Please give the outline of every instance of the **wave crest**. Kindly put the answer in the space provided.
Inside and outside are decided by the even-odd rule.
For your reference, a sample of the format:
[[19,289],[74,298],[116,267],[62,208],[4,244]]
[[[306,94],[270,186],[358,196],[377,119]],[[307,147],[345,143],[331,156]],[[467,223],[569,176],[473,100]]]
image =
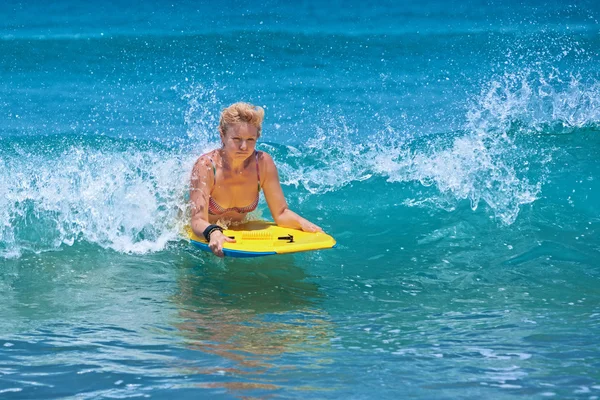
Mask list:
[[[177,215],[184,211],[183,195],[192,161],[158,148],[142,150],[135,146],[117,149],[110,142],[99,145],[73,144],[79,140],[74,140],[61,150],[48,153],[38,146],[13,144],[11,154],[5,150],[0,170],[4,182],[0,212],[5,223],[0,235],[0,253],[7,257],[17,257],[24,251],[38,252],[57,248],[64,244],[71,245],[76,241],[84,241],[122,252],[142,253],[162,249],[168,241],[176,238],[179,232]],[[58,148],[62,145],[57,143],[48,148]]]
[[578,75],[569,74],[565,76],[555,69],[548,73],[537,70],[526,69],[518,73],[508,73],[494,79],[485,85],[479,96],[475,98],[467,117],[466,129],[476,132],[506,133],[511,132],[534,132],[544,134],[560,134],[571,133],[580,128],[597,128],[600,123],[600,82],[590,79],[584,79]]

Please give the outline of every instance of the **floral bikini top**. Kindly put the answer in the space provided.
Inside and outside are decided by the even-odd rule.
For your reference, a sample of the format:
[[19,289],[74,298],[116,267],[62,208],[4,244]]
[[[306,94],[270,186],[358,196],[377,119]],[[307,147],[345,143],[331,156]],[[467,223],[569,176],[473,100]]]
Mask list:
[[[221,215],[230,212],[234,211],[238,213],[248,213],[255,210],[258,206],[260,190],[260,177],[258,159],[258,152],[255,151],[256,168],[258,185],[258,190],[256,198],[252,203],[247,206],[243,207],[238,207],[224,208],[217,203],[212,196],[209,199],[208,210],[209,214],[214,215]],[[214,184],[216,184],[216,166],[213,160],[209,156],[209,159],[212,163],[214,179]]]

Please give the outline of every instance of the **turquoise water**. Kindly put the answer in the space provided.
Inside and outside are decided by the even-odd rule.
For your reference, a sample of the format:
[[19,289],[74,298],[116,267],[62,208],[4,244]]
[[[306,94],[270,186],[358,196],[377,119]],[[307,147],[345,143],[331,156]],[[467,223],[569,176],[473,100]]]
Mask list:
[[[600,212],[600,84],[598,20],[600,9],[595,2],[421,2],[415,4],[306,1],[292,6],[273,1],[260,4],[151,1],[136,5],[119,2],[87,3],[63,0],[47,4],[10,1],[0,4],[0,332],[0,398],[269,398],[598,398],[600,394],[600,266]],[[184,197],[191,167],[199,154],[218,145],[216,128],[221,108],[240,99],[264,106],[266,118],[259,148],[274,156],[289,205],[338,239],[336,250],[246,260],[220,259],[193,249],[181,234],[187,207]],[[263,198],[255,217],[270,218]]]

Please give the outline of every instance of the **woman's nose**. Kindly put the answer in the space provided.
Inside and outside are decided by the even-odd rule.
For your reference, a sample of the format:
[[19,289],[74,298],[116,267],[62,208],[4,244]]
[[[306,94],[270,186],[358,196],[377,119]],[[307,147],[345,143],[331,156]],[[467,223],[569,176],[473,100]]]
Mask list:
[[247,147],[247,142],[244,140],[242,140],[240,147],[241,150],[245,150]]

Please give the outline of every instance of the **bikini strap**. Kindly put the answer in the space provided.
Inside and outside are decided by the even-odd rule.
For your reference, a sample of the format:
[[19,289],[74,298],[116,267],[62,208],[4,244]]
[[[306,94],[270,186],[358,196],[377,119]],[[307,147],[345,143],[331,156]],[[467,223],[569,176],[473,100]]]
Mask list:
[[256,164],[256,168],[258,183],[258,191],[260,192],[261,187],[260,182],[260,177],[259,164],[258,151],[255,151]]
[[213,185],[216,185],[216,166],[212,158],[209,156],[208,158],[212,165],[214,181]]

